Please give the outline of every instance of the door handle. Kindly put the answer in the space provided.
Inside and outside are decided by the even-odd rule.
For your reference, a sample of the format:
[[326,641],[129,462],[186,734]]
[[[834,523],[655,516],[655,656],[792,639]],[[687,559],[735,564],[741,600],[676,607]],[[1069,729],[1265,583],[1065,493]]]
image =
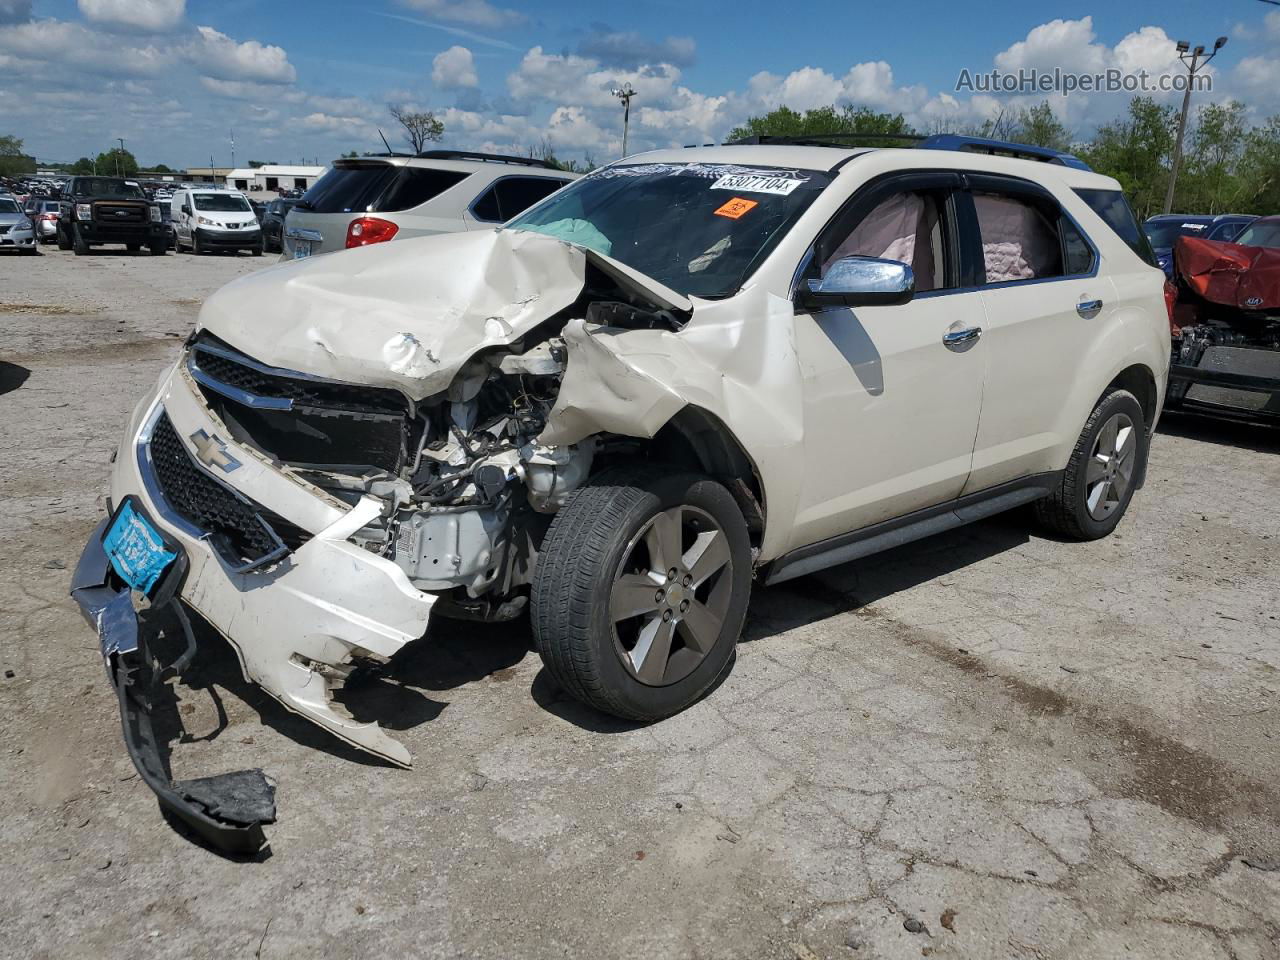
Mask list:
[[948,347],[954,347],[975,341],[980,337],[982,331],[980,327],[973,327],[956,331],[952,331],[945,333],[942,339],[944,344]]
[[1103,301],[1099,299],[1079,302],[1076,309],[1079,316],[1085,319],[1092,319],[1100,313],[1103,306]]

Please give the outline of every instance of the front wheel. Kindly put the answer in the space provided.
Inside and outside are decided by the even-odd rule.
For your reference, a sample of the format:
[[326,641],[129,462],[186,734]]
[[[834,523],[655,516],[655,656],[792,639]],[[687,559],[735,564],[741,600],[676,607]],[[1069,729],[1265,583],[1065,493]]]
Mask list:
[[80,256],[87,255],[90,251],[89,245],[84,239],[78,226],[72,226],[72,246],[75,255]]
[[1142,407],[1134,395],[1124,390],[1114,390],[1103,397],[1095,407],[1082,431],[1057,489],[1048,497],[1036,503],[1037,519],[1047,528],[1061,535],[1080,540],[1096,540],[1108,535],[1116,528],[1127,509],[1148,456],[1148,441]]
[[193,255],[200,256],[204,251],[198,233],[193,231],[191,237],[191,251]]
[[722,674],[731,660],[745,616],[751,585],[751,553],[746,524],[736,503],[724,487],[706,477],[623,468],[605,474],[574,494],[556,516],[542,546],[532,591],[532,627],[537,648],[549,673],[570,695],[600,710],[630,720],[651,721],[675,714],[694,703]]
[[64,228],[59,227],[56,234],[57,247],[61,250],[68,250],[72,249],[72,240]]
[[128,252],[135,253],[140,251],[143,246],[139,243],[129,243],[125,245]]
[[164,241],[157,241],[149,244],[149,253],[153,256],[162,256],[166,254],[168,249],[168,244]]

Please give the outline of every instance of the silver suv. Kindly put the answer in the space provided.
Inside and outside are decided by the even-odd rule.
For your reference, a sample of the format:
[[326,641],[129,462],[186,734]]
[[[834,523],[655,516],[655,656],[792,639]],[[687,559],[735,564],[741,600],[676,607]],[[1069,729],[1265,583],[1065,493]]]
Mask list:
[[295,259],[393,240],[496,226],[524,211],[580,175],[558,169],[541,160],[502,155],[436,149],[414,156],[390,155],[340,159],[297,203],[285,221],[282,259]]

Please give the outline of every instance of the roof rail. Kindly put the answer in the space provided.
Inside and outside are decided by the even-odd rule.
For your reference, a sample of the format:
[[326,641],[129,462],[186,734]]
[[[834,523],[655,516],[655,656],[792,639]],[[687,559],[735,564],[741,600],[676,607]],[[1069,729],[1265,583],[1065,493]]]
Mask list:
[[417,158],[487,161],[523,165],[555,170],[560,169],[547,160],[530,157],[471,151],[440,149],[418,152]]
[[781,145],[804,146],[850,146],[857,147],[860,143],[845,144],[847,141],[895,142],[902,141],[923,142],[926,138],[921,134],[883,134],[831,133],[833,134],[791,135],[754,135],[729,141],[724,145]]
[[994,155],[1006,155],[1022,159],[1038,160],[1083,170],[1090,171],[1088,164],[1071,154],[1050,148],[985,138],[952,134],[941,134],[925,138],[917,146],[922,149],[951,150],[984,153]]

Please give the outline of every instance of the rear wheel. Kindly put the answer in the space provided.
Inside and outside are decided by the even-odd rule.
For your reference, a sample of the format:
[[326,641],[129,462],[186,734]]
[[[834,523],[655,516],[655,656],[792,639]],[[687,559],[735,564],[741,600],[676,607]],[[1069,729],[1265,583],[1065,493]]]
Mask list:
[[1124,390],[1115,390],[1106,395],[1095,407],[1080,435],[1058,488],[1048,497],[1036,503],[1037,519],[1055,533],[1079,540],[1101,539],[1113,531],[1127,510],[1148,454],[1148,441],[1142,407],[1134,395]]
[[90,251],[89,245],[84,239],[78,226],[73,224],[72,229],[72,248],[77,256],[87,255]]
[[691,705],[717,680],[731,660],[745,616],[751,581],[750,545],[745,522],[732,496],[717,482],[694,475],[619,468],[576,492],[554,518],[539,556],[532,597],[532,625],[537,648],[550,674],[567,692],[595,708],[626,719],[649,721],[672,715]]

